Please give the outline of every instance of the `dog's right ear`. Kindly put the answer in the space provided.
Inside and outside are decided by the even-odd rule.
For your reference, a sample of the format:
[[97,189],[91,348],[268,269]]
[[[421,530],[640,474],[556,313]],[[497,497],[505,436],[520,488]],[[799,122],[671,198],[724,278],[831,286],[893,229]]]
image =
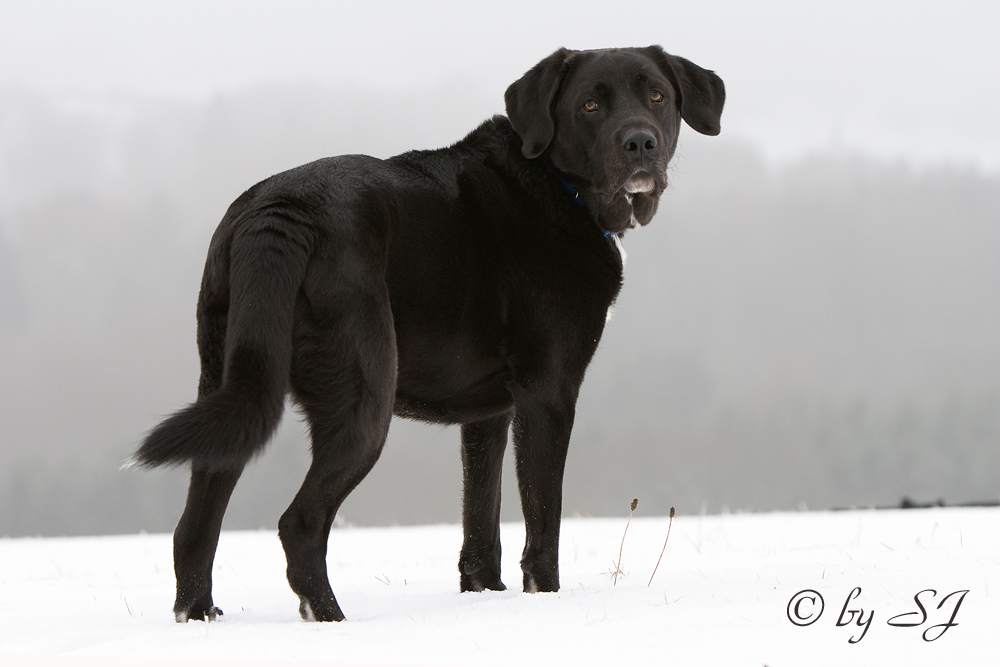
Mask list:
[[508,117],[514,129],[522,140],[522,152],[526,158],[535,158],[542,154],[553,138],[554,130],[553,108],[571,51],[561,48],[537,64],[523,76],[508,87],[505,93],[505,103]]

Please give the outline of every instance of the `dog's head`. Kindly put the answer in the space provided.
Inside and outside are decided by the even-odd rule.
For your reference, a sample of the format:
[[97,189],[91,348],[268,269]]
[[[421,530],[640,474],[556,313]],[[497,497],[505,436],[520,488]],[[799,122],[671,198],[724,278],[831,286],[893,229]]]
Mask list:
[[681,120],[702,134],[718,135],[725,94],[723,82],[716,74],[682,58],[665,53],[659,46],[640,48],[576,51],[561,49],[544,59],[508,88],[505,95],[508,118],[521,139],[524,157],[533,158],[546,154],[556,168],[568,176],[603,229],[614,233],[651,221],[667,182],[666,170],[676,146]]

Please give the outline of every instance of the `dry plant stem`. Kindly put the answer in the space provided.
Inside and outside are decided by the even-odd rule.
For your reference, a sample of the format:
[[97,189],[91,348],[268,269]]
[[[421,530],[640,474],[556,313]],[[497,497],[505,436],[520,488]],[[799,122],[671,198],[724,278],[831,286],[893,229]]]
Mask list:
[[613,586],[616,586],[618,576],[621,572],[620,567],[622,556],[624,540],[630,523],[631,517],[637,506],[637,499],[633,499],[630,508],[630,513],[623,536],[620,548],[619,559],[613,577]]
[[661,549],[661,553],[654,568],[654,570],[647,585],[649,588],[661,561],[666,547],[672,525],[672,520],[675,515],[675,508],[671,506],[669,513],[668,531],[665,540],[663,548]]

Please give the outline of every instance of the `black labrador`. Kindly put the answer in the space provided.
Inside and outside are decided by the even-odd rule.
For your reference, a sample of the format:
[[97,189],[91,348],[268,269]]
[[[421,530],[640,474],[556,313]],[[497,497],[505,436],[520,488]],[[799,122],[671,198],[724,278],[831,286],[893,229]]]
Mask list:
[[197,310],[201,373],[197,401],[162,422],[147,435],[132,461],[141,467],[189,463],[192,471],[186,506],[174,533],[175,620],[212,619],[222,613],[212,602],[212,570],[223,514],[243,468],[274,434],[288,392],[309,422],[313,460],[302,486],[278,524],[287,560],[287,576],[305,620],[338,621],[344,617],[328,582],[326,559],[329,532],[339,506],[378,460],[393,414],[434,423],[460,424],[464,475],[463,542],[459,563],[461,591],[501,590],[499,519],[501,463],[511,425],[526,536],[521,563],[525,592],[559,590],[558,550],[563,472],[579,389],[623,280],[617,237],[654,217],[682,120],[702,134],[717,135],[724,101],[724,83],[714,73],[656,47],[587,51],[557,50],[506,90],[507,118],[495,115],[451,148],[410,152],[385,160],[356,155],[327,158],[273,176],[247,190],[229,207],[210,244]]

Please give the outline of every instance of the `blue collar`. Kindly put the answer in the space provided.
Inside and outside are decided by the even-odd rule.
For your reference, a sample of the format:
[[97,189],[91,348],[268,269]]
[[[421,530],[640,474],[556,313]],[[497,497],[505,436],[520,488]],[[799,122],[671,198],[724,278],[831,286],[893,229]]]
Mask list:
[[543,153],[540,157],[544,163],[562,185],[574,198],[575,203],[579,206],[585,206],[585,203],[575,186],[563,177],[562,173],[556,168],[547,154]]
[[[556,178],[562,185],[574,198],[575,203],[579,206],[585,206],[585,202],[576,187],[565,178],[562,174],[555,166],[547,154],[543,153],[541,157],[544,163],[550,170]],[[603,231],[605,237],[616,237],[618,233]]]
[[585,206],[585,203],[575,186],[568,181],[557,171],[555,171],[556,177],[564,187],[574,198],[575,203],[579,206]]

